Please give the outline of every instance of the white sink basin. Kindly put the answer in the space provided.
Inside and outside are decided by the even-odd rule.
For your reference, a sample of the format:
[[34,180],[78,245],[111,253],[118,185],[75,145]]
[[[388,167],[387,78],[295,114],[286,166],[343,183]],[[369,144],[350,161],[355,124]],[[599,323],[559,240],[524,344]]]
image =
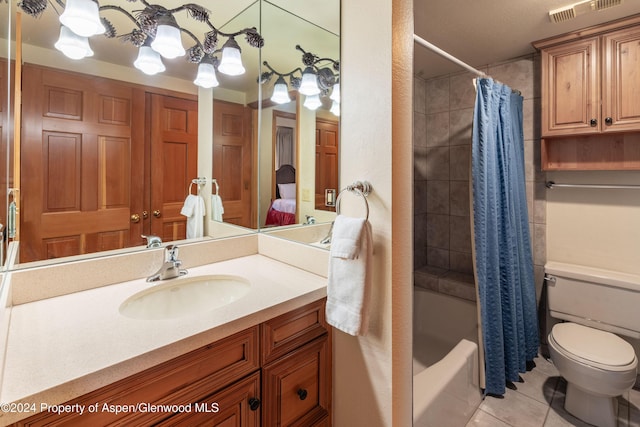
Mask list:
[[151,320],[175,318],[210,311],[229,304],[241,298],[249,292],[251,286],[249,281],[242,277],[230,275],[207,275],[172,279],[135,294],[122,303],[119,310],[122,315],[132,318]]

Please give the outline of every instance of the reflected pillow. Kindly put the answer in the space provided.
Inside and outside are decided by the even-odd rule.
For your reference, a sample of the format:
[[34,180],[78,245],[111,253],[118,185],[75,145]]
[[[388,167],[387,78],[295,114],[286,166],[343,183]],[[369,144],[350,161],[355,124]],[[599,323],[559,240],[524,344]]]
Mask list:
[[295,199],[296,197],[296,184],[294,183],[290,183],[286,184],[278,184],[279,191],[280,195],[281,198],[288,199]]

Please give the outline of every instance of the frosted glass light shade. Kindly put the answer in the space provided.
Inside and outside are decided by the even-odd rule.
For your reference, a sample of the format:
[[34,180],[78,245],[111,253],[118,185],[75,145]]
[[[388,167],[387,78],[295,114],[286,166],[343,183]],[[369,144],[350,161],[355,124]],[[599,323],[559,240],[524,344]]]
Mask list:
[[165,71],[165,67],[158,52],[154,51],[149,45],[144,45],[139,48],[138,58],[134,62],[135,67],[143,72],[148,75],[153,75]]
[[217,70],[222,73],[231,76],[241,75],[245,73],[245,69],[242,63],[241,56],[241,51],[236,41],[232,37],[223,45],[221,60]]
[[311,67],[307,67],[304,71],[302,77],[301,83],[298,91],[302,94],[306,96],[317,95],[321,92],[317,84],[317,76],[315,72]]
[[280,76],[276,82],[274,86],[272,97],[270,99],[274,102],[278,104],[282,104],[287,103],[291,101],[288,91],[288,87],[284,79]]
[[166,23],[163,23],[158,25],[155,38],[151,44],[151,48],[160,54],[163,58],[172,59],[186,54],[185,50],[182,44],[180,30],[177,26]]
[[208,88],[217,87],[219,84],[216,74],[214,66],[209,62],[204,61],[199,64],[196,78],[193,83],[204,88]]
[[335,85],[334,83],[333,89],[331,94],[330,99],[337,103],[340,103],[340,84],[338,81]]
[[338,102],[334,101],[331,106],[330,111],[332,113],[336,116],[340,116],[340,105]]
[[322,105],[322,103],[320,99],[318,94],[314,94],[316,95],[307,96],[303,105],[307,108],[311,110],[315,110]]
[[67,0],[64,11],[59,17],[59,21],[77,35],[84,37],[89,37],[93,35],[102,34],[105,32],[105,27],[102,25],[99,14],[99,7],[97,2],[93,0]]
[[63,25],[60,29],[60,33],[58,41],[53,45],[66,56],[71,59],[77,60],[86,57],[93,56],[93,52],[89,44],[87,37],[80,36],[75,33],[65,26]]

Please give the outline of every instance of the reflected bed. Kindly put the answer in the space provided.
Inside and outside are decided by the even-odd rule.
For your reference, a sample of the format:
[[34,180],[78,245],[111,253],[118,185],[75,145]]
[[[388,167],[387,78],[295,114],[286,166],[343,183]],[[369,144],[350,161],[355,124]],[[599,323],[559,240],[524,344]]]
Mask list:
[[266,217],[265,226],[269,227],[274,226],[288,225],[296,223],[296,178],[295,168],[291,165],[286,164],[280,167],[276,172],[276,199],[271,201]]

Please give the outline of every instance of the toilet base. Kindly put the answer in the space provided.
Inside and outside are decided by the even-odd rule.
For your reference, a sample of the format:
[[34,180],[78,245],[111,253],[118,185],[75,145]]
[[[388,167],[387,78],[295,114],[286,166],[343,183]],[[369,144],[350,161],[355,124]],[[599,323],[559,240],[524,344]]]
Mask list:
[[589,393],[569,382],[567,384],[566,396],[564,408],[571,414],[581,420],[599,427],[617,427],[618,404],[617,397],[600,396]]

